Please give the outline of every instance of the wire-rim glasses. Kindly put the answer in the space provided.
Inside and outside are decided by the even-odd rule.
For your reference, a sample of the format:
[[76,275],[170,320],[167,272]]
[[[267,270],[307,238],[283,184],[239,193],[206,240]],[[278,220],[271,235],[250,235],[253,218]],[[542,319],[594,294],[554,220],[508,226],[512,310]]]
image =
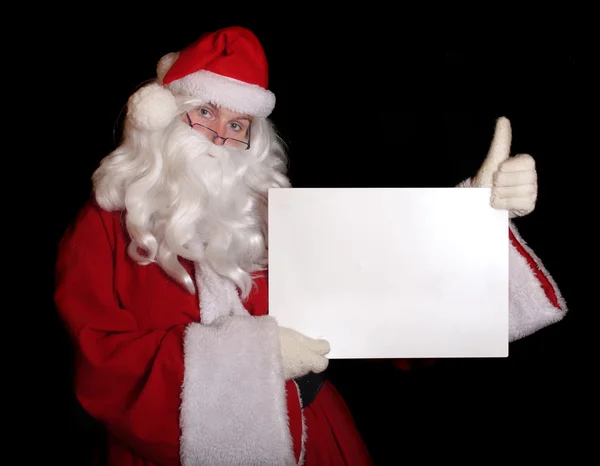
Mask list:
[[247,150],[250,148],[250,131],[251,125],[248,129],[248,141],[244,141],[233,138],[220,136],[217,132],[210,128],[206,126],[199,123],[193,123],[187,111],[186,113],[186,117],[189,125],[192,129],[196,126],[200,127],[214,135],[213,141],[217,138],[223,140],[223,145],[227,145],[231,147]]

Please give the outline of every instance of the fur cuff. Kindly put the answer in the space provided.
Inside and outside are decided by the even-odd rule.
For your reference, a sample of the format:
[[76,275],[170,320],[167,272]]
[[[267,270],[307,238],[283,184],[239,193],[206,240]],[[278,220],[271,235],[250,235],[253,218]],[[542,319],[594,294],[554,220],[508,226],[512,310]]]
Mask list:
[[184,341],[185,367],[180,418],[182,432],[181,443],[181,460],[183,466],[209,465],[213,466],[254,465],[275,466],[296,465],[292,439],[287,411],[286,390],[280,356],[278,325],[272,317],[224,316],[215,319],[210,325],[192,324],[187,327]]
[[529,335],[545,327],[561,320],[567,312],[567,305],[556,283],[542,262],[522,238],[515,226],[511,221],[509,234],[511,242],[509,261],[509,269],[510,273],[509,282],[509,340],[514,341]]

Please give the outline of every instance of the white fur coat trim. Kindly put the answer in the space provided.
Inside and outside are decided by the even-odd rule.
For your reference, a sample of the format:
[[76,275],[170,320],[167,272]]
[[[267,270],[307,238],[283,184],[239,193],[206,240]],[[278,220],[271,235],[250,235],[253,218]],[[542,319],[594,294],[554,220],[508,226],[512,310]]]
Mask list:
[[[298,466],[304,466],[305,460],[305,456],[307,436],[307,429],[305,417],[302,410],[302,430],[301,447],[300,458],[299,456]],[[298,396],[301,406],[303,403],[300,388],[294,380],[294,385],[297,391]]]
[[200,297],[201,323],[190,324],[186,330],[184,340],[184,362],[185,366],[180,419],[181,431],[181,460],[183,466],[254,466],[296,466],[287,412],[287,404],[277,322],[271,316],[251,317],[243,307],[233,284],[205,266],[198,266],[196,276]]
[[553,287],[554,295],[560,308],[557,308],[547,295],[535,273],[527,260],[512,243],[509,249],[509,340],[514,341],[529,335],[545,327],[560,321],[565,315],[567,311],[567,305],[556,283],[540,259],[521,237],[517,229],[511,221],[510,228],[516,239],[529,256],[534,260],[537,268],[545,277]]

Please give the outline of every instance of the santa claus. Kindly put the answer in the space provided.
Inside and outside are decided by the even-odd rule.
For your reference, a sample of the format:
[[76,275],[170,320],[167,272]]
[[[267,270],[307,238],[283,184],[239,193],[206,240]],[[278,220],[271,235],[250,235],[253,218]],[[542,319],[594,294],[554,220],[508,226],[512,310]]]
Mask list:
[[[121,144],[102,161],[93,177],[94,196],[79,214],[61,241],[57,264],[56,304],[76,348],[75,390],[82,407],[107,428],[109,465],[366,465],[372,462],[345,403],[331,383],[320,381],[311,392],[302,392],[301,378],[327,369],[329,342],[310,338],[291,329],[281,328],[268,313],[267,276],[267,189],[289,186],[284,147],[269,119],[276,99],[268,87],[267,63],[263,49],[253,32],[236,26],[206,34],[181,51],[168,54],[158,62],[157,78],[134,93],[130,99]],[[563,318],[567,308],[554,281],[511,223],[510,290],[510,340],[518,339]],[[508,210],[513,218],[533,211],[537,194],[535,164],[530,156],[509,157],[510,125],[501,118],[489,155],[476,177],[460,185],[492,186],[492,206]]]

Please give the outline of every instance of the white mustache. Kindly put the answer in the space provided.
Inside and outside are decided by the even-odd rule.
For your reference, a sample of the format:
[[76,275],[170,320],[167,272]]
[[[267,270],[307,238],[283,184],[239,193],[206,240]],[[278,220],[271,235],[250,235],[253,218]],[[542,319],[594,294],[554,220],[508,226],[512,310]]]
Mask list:
[[218,159],[227,158],[229,158],[229,151],[222,145],[215,145],[215,144],[211,142],[208,144],[208,148],[206,152],[206,153],[211,156]]
[[199,148],[199,155],[208,155],[212,157],[217,159],[229,157],[232,152],[235,152],[230,148],[228,148],[221,144],[218,145],[200,133],[194,131],[193,136],[188,136],[194,140],[194,144],[198,144]]
[[222,145],[216,145],[200,136],[195,142],[201,142],[196,148],[194,158],[188,161],[188,166],[209,188],[214,195],[230,191],[236,187],[243,177],[248,167],[245,154],[240,154],[234,149],[228,148]]

